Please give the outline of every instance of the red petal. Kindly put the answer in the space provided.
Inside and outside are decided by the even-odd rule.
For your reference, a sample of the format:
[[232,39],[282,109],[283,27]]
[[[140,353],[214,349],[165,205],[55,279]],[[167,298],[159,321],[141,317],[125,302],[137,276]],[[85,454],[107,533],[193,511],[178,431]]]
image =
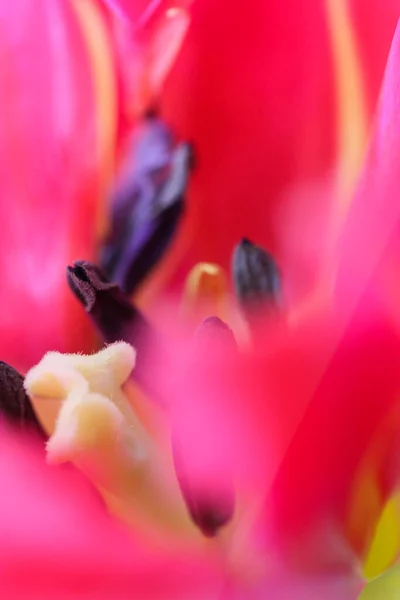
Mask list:
[[240,1],[230,2],[228,11],[223,1],[198,0],[193,5],[191,27],[165,93],[165,110],[168,117],[184,137],[194,141],[198,158],[198,170],[193,180],[188,219],[192,219],[195,227],[187,256],[182,262],[183,272],[199,261],[211,261],[228,267],[233,246],[244,236],[274,252],[279,249],[274,216],[277,204],[284,202],[283,193],[296,181],[319,176],[333,161],[333,127],[321,127],[329,114],[334,117],[332,71],[327,25],[322,4],[311,0],[300,7],[298,2],[290,0],[283,9],[281,2],[254,1],[245,5]]
[[[254,353],[220,357],[216,349],[210,348],[207,357],[198,357],[193,365],[186,348],[178,350],[174,365],[164,365],[172,410],[172,427],[193,486],[208,490],[211,496],[233,480],[241,491],[267,495],[264,526],[254,533],[259,538],[264,538],[265,552],[299,568],[313,571],[339,569],[343,574],[354,567],[355,556],[362,558],[367,551],[377,522],[398,475],[394,457],[398,450],[399,421],[396,417],[400,367],[399,336],[392,324],[367,297],[349,323],[346,314],[336,315],[327,313],[294,328],[271,329]],[[377,494],[377,503],[369,504],[370,496],[362,490],[371,481]]]
[[[322,323],[316,334],[320,340],[319,357],[314,356],[313,364],[307,362],[307,350],[313,342],[311,330],[303,341],[303,360],[291,353],[282,360],[281,367],[274,379],[282,386],[287,378],[286,389],[290,391],[298,418],[297,427],[286,451],[282,446],[282,460],[268,500],[267,523],[270,534],[269,542],[287,557],[300,565],[326,567],[336,565],[351,568],[355,554],[361,558],[365,556],[381,513],[394,487],[398,472],[393,472],[400,425],[397,417],[400,356],[400,339],[391,322],[374,309],[373,305],[365,299],[350,322],[331,320],[328,328]],[[282,411],[289,410],[287,397],[280,396]],[[308,363],[308,386],[299,386],[299,376],[307,380]],[[285,431],[286,421],[282,414],[278,425]],[[305,409],[303,415],[299,413],[300,406]]]
[[[183,136],[195,143],[199,167],[193,180],[186,223],[154,283],[154,290],[171,280],[177,284],[197,261],[209,261],[228,267],[233,246],[244,236],[265,247],[275,255],[281,265],[292,296],[302,295],[315,283],[322,259],[330,249],[326,237],[333,197],[332,188],[333,179],[327,177],[337,158],[339,136],[345,134],[339,126],[341,108],[338,104],[337,75],[326,3],[312,0],[305,3],[256,0],[247,4],[237,0],[229,2],[229,11],[223,1],[196,0],[192,8],[192,23],[175,67],[168,81],[164,96],[165,114]],[[369,52],[362,55],[361,65],[367,73],[377,37],[377,56],[372,65],[369,106],[374,107],[383,65],[383,56],[393,33],[393,10],[386,17],[384,5],[375,5],[354,21]],[[382,27],[376,28],[376,17],[382,21]]]
[[38,0],[34,5],[28,0],[18,0],[12,4],[3,4],[0,9],[0,86],[8,92],[1,96],[0,153],[0,173],[1,185],[0,220],[3,225],[0,243],[0,269],[2,282],[0,324],[0,351],[2,358],[22,369],[30,365],[49,349],[82,350],[90,344],[85,316],[68,291],[65,276],[65,267],[71,260],[80,256],[90,257],[94,249],[98,200],[103,179],[98,170],[105,168],[104,163],[99,164],[97,100],[88,48],[69,3]]
[[382,77],[390,48],[391,41],[394,34],[400,11],[400,0],[386,0],[379,5],[373,0],[348,0],[355,31],[356,32],[367,91],[367,96],[370,111],[375,111],[375,101],[379,94],[382,82]]

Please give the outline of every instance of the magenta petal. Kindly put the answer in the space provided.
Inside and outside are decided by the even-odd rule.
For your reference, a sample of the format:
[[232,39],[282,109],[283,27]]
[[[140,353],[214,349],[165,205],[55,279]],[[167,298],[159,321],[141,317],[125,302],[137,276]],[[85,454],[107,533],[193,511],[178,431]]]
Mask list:
[[[269,542],[279,554],[303,567],[348,569],[355,565],[355,556],[362,560],[367,550],[381,511],[393,490],[396,473],[391,472],[390,458],[397,449],[398,432],[393,418],[398,405],[397,396],[400,368],[399,338],[391,322],[375,311],[370,302],[364,301],[350,323],[343,327],[340,320],[332,323],[337,330],[322,350],[324,355],[309,378],[309,398],[307,407],[280,465],[266,506],[266,524],[269,531]],[[364,472],[368,482],[373,480],[378,496],[377,504],[368,505],[368,495],[360,496],[359,487],[367,481],[358,478]],[[301,405],[306,406],[303,390],[293,385],[292,391]],[[293,379],[292,364],[288,363],[286,377]],[[322,326],[317,334],[326,338],[327,330]],[[313,342],[309,339],[304,339],[304,348]]]
[[0,4],[0,87],[7,91],[0,98],[0,178],[1,182],[0,215],[2,230],[0,241],[1,302],[0,321],[0,356],[23,371],[50,349],[68,350],[88,348],[88,329],[69,297],[64,278],[64,267],[76,254],[90,256],[94,250],[97,208],[99,191],[98,174],[96,103],[87,49],[70,3],[39,0],[34,5],[28,0],[18,0],[12,4]]
[[373,0],[349,0],[348,3],[351,17],[359,47],[360,57],[366,91],[366,97],[371,111],[375,110],[375,104],[378,97],[382,81],[382,77],[390,47],[391,39],[394,33],[400,13],[400,0],[384,0],[381,4]]
[[392,307],[398,306],[398,273],[400,253],[400,204],[399,200],[400,178],[400,113],[399,108],[400,86],[400,28],[398,27],[393,42],[388,62],[373,136],[362,177],[345,225],[340,247],[338,276],[336,293],[339,300],[348,306],[349,311],[354,309],[362,294],[369,288],[374,289],[376,294],[384,292]]
[[357,576],[344,576],[340,574],[329,575],[325,574],[320,574],[316,576],[305,575],[303,576],[291,571],[283,570],[275,573],[257,586],[247,586],[230,591],[222,600],[264,600],[268,598],[275,600],[356,600],[362,588],[362,584],[360,580]]
[[[349,574],[368,549],[374,526],[386,501],[393,490],[395,475],[390,458],[397,450],[396,431],[392,431],[392,411],[396,410],[400,375],[399,337],[393,323],[366,297],[350,323],[346,321],[346,314],[327,313],[300,326],[269,331],[255,352],[220,357],[216,349],[210,348],[207,356],[193,363],[184,347],[178,350],[175,365],[165,367],[171,399],[173,431],[193,483],[212,492],[221,491],[233,480],[240,490],[264,494],[266,501],[261,525],[254,533],[261,542],[266,554],[301,571]],[[373,479],[379,492],[379,503],[370,510],[366,498],[357,499],[361,466]],[[353,511],[358,511],[359,517],[355,523]]]
[[200,558],[177,555],[174,551],[165,556],[134,539],[109,516],[97,495],[80,474],[69,468],[52,470],[44,465],[44,457],[41,449],[2,430],[0,441],[0,484],[3,491],[0,502],[0,588],[4,600],[19,600],[26,598],[33,600],[74,600],[80,598],[99,600],[143,598],[213,598],[219,583],[214,571],[205,565]]

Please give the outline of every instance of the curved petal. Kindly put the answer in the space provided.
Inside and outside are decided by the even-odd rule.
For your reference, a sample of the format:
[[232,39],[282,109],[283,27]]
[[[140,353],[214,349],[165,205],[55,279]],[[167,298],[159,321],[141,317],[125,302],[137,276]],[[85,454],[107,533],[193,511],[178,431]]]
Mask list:
[[0,351],[3,358],[23,369],[30,365],[49,349],[81,349],[91,343],[87,325],[70,296],[64,278],[65,265],[78,255],[90,256],[94,251],[99,198],[104,191],[104,169],[109,171],[108,157],[98,145],[103,134],[98,121],[99,96],[92,51],[87,36],[70,3],[40,0],[33,6],[29,0],[18,0],[13,4],[0,7],[0,81],[3,91],[0,102],[3,117],[0,126],[0,171],[1,185],[0,216],[3,228],[0,244],[0,268],[2,283],[2,298],[0,322]]
[[102,0],[107,7],[116,14],[123,17],[135,26],[140,28],[145,27],[160,15],[170,8],[181,8],[190,4],[194,0]]
[[44,465],[43,451],[28,441],[2,430],[0,441],[0,477],[2,488],[8,492],[2,495],[0,503],[0,583],[4,599],[15,600],[22,598],[73,600],[83,597],[95,600],[141,598],[157,599],[192,598],[216,598],[220,583],[217,572],[199,554],[188,557],[171,552],[167,557],[154,548],[148,548],[143,540],[133,540],[127,532],[107,514],[99,498],[78,473],[69,468],[51,470]]
[[284,191],[299,180],[318,177],[331,165],[334,155],[334,128],[320,127],[328,113],[335,122],[333,101],[332,62],[327,24],[322,3],[311,0],[301,7],[294,1],[286,3],[284,11],[280,2],[256,0],[245,5],[240,1],[231,2],[227,11],[224,1],[197,0],[193,5],[190,29],[174,69],[167,83],[164,98],[165,114],[184,138],[194,141],[198,158],[198,172],[194,178],[187,219],[193,227],[188,240],[185,259],[180,258],[181,274],[187,272],[196,262],[207,261],[228,267],[233,247],[244,235],[276,254],[279,244],[276,236],[275,207],[285,202]]
[[387,573],[368,584],[359,598],[359,600],[375,600],[379,598],[379,600],[397,600],[400,592],[400,566],[396,566]]
[[400,91],[399,67],[400,63],[400,30],[398,26],[389,57],[375,127],[366,161],[356,194],[344,228],[339,249],[339,265],[336,292],[338,299],[353,311],[361,296],[367,289],[372,290],[377,294],[384,292],[393,314],[398,315],[398,288],[396,273],[399,260],[399,238],[400,212],[398,199],[400,148],[400,121],[398,107],[398,98]]
[[[399,66],[400,54],[400,31],[398,26],[389,57],[375,128],[362,177],[345,225],[339,249],[339,265],[335,294],[339,303],[348,307],[348,315],[356,310],[361,297],[367,293],[374,296],[392,314],[398,329],[399,325],[399,288],[398,284],[400,212],[398,202],[399,173],[400,123],[398,111],[398,98],[400,91]],[[385,546],[387,554],[382,565],[383,555],[368,565],[368,569],[376,574],[398,555],[398,540],[386,536],[387,540]],[[398,514],[391,512],[390,527],[392,531],[399,531],[399,523]],[[393,546],[389,553],[389,540]]]
[[[360,25],[364,51],[368,45],[369,54],[359,55],[357,30],[351,27],[350,3],[309,0],[301,5],[294,1],[287,2],[283,11],[281,2],[256,0],[246,4],[238,0],[230,2],[228,11],[223,1],[196,0],[191,9],[192,21],[185,41],[165,89],[163,104],[166,116],[185,139],[194,140],[198,158],[198,171],[193,180],[187,217],[180,236],[153,280],[154,292],[167,283],[177,285],[194,264],[201,261],[216,262],[226,269],[234,245],[245,235],[274,254],[283,268],[291,297],[295,299],[304,295],[314,284],[331,248],[331,236],[336,237],[336,229],[327,237],[330,218],[337,202],[336,173],[331,173],[338,161],[348,186],[353,182],[364,147],[367,123],[359,115],[369,115],[375,104],[383,68],[382,57],[393,33],[393,13],[382,18],[383,28],[372,30],[376,15],[385,12],[384,7],[376,5],[363,13],[362,29],[358,19],[352,20],[356,29]],[[373,85],[369,91],[367,111],[352,98],[364,100],[364,68],[367,73],[376,35],[379,39],[378,57],[374,63]],[[344,6],[340,18],[332,22],[328,4]],[[331,29],[350,32],[344,41]],[[355,79],[361,89],[355,88]]]
[[[343,326],[336,322],[337,331],[325,347],[325,365],[323,370],[315,370],[311,376],[312,393],[305,405],[301,388],[292,389],[298,399],[306,408],[281,463],[271,490],[266,512],[270,543],[291,560],[306,566],[318,564],[322,568],[334,564],[352,566],[355,560],[365,558],[384,507],[395,487],[399,474],[394,465],[400,426],[397,393],[399,386],[399,339],[393,324],[373,309],[369,303],[365,302],[351,321]],[[322,327],[317,334],[326,337],[326,329]]]
[[[395,31],[400,12],[400,0],[386,0],[378,7],[374,0],[347,0],[357,37],[367,94],[368,107],[373,113],[380,90],[385,67],[390,48],[391,41]],[[371,40],[375,41],[371,45]]]
[[308,572],[352,572],[366,557],[379,519],[399,476],[396,460],[400,425],[398,397],[400,364],[400,340],[394,322],[366,296],[350,322],[346,314],[324,313],[294,327],[283,325],[269,329],[253,351],[239,355],[223,353],[211,345],[204,356],[191,357],[186,345],[178,349],[172,364],[164,365],[164,388],[169,390],[173,433],[193,483],[206,490],[210,497],[235,480],[239,493],[263,504],[261,524],[252,532],[271,559]]

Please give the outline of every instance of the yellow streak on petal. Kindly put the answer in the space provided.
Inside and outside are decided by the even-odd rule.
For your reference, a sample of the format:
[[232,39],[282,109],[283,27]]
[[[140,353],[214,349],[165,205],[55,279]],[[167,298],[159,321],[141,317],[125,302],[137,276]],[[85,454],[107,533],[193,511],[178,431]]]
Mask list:
[[75,11],[77,19],[86,43],[92,70],[97,108],[98,125],[97,129],[98,159],[100,167],[101,180],[99,184],[99,200],[103,210],[99,210],[99,220],[98,224],[99,236],[104,233],[106,226],[106,208],[104,204],[104,199],[114,171],[115,152],[116,148],[117,113],[117,85],[115,75],[115,69],[112,52],[110,46],[111,42],[109,32],[100,11],[93,0],[72,0],[71,5]]
[[[350,206],[357,178],[359,175],[366,147],[368,131],[368,116],[361,60],[357,45],[356,35],[351,20],[348,0],[325,0],[328,20],[330,27],[336,78],[336,100],[338,115],[338,159],[337,166],[338,170],[336,187],[337,201],[334,205],[331,216],[331,230],[328,234],[332,236],[334,248]],[[309,297],[292,318],[295,321],[331,299],[334,288],[337,266],[334,260],[326,264],[326,272],[322,273],[317,289],[312,291]]]
[[339,192],[339,208],[340,218],[344,217],[348,208],[355,181],[358,175],[363,158],[367,137],[368,120],[361,63],[354,30],[352,24],[347,0],[326,0],[326,4],[331,31],[336,77],[337,100],[339,115],[339,151],[340,155]]
[[383,576],[373,581],[366,586],[359,598],[359,600],[398,600],[400,596],[400,565],[398,565]]
[[378,526],[377,531],[364,568],[364,574],[367,579],[371,579],[381,574],[392,565],[398,555],[400,546],[400,493],[393,497],[389,502],[385,508],[382,517]]
[[347,523],[347,537],[355,543],[357,550],[368,553],[364,564],[364,573],[367,579],[378,576],[394,563],[399,554],[400,546],[400,495],[396,496],[388,503],[382,489],[382,471],[393,469],[390,465],[395,458],[392,454],[397,445],[398,432],[400,423],[400,414],[397,408],[390,412],[381,425],[363,459],[353,483],[353,493],[350,499]]

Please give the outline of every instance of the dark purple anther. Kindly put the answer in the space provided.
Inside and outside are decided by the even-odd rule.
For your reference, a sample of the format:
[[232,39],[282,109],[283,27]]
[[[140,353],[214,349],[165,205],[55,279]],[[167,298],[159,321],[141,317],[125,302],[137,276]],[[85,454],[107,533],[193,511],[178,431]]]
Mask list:
[[244,237],[234,250],[232,262],[232,275],[237,298],[246,317],[250,317],[259,312],[263,313],[265,309],[273,308],[277,310],[281,308],[281,280],[279,270],[275,260],[269,253],[262,248],[254,244]]
[[26,393],[23,385],[24,379],[13,367],[0,360],[0,418],[21,430],[36,433],[45,440],[46,435],[33,409],[30,399]]
[[163,255],[170,243],[176,230],[184,208],[184,198],[193,161],[191,145],[184,143],[175,146],[171,129],[155,114],[151,113],[143,122],[135,136],[123,171],[115,187],[111,200],[111,234],[102,251],[101,266],[109,279],[117,283],[126,293],[131,294],[142,282]]
[[154,398],[159,395],[155,387],[155,379],[152,374],[157,366],[157,361],[162,351],[162,342],[146,318],[130,301],[126,294],[120,289],[118,285],[109,281],[98,266],[88,261],[79,260],[67,268],[67,279],[70,289],[83,306],[93,321],[103,340],[108,343],[124,340],[129,343],[136,349],[137,355],[133,376]]

